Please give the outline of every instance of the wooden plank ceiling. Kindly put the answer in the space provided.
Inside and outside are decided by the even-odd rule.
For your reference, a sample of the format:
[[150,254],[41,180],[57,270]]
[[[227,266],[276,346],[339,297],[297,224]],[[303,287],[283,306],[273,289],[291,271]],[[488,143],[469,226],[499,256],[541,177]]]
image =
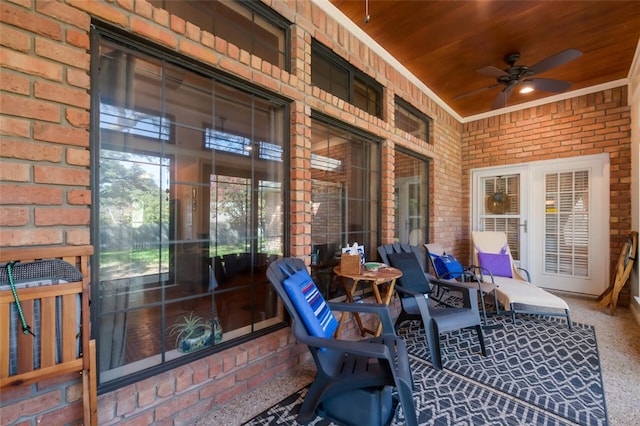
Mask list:
[[[507,1],[489,0],[467,1],[425,1],[368,0],[369,21],[365,22],[367,2],[363,0],[330,0],[331,3],[393,56],[463,118],[489,112],[499,107],[492,105],[505,86],[497,82],[491,71],[478,72],[487,66],[496,73],[509,67],[502,58],[511,53],[520,52],[520,58],[515,64],[530,67],[551,56],[568,49],[578,49],[583,55],[531,77],[567,81],[573,84],[563,92],[569,92],[628,78],[640,36],[640,1]],[[511,106],[558,94],[539,90],[522,95],[515,88],[503,106]]]

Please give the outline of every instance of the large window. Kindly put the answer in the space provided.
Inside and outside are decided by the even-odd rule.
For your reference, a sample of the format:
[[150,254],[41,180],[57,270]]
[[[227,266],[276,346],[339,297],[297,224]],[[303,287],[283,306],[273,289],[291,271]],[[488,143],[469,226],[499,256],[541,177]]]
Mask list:
[[188,1],[166,0],[149,0],[154,6],[159,7],[217,36],[234,44],[238,47],[263,59],[283,69],[289,70],[289,63],[288,30],[290,23],[271,9],[265,6],[260,1],[226,1],[210,0]]
[[326,47],[314,40],[312,40],[312,49],[311,79],[314,85],[340,98],[349,102],[370,114],[382,118],[382,86],[372,78],[353,66]]
[[170,62],[142,46],[131,49],[104,37],[100,39],[97,66],[94,70],[92,92],[100,95],[92,101],[98,112],[99,130],[95,144],[94,191],[96,250],[93,283],[93,333],[97,337],[99,376],[102,390],[234,344],[283,324],[284,317],[264,273],[269,262],[283,253],[285,212],[283,199],[286,164],[285,159],[287,106],[282,100],[253,88],[249,89],[200,70],[196,72]]
[[357,242],[364,245],[367,259],[377,259],[376,249],[379,243],[379,195],[380,191],[379,142],[367,135],[314,114],[312,122],[311,137],[311,175],[312,179],[311,192],[312,211],[311,226],[313,253],[317,255],[317,260],[311,268],[322,291],[330,297],[338,295],[343,289],[333,277],[332,268],[337,264],[340,248]]
[[428,186],[427,182],[428,172],[428,161],[403,150],[396,150],[395,155],[395,224],[394,241],[397,242],[420,246],[425,243],[429,242],[428,227]]

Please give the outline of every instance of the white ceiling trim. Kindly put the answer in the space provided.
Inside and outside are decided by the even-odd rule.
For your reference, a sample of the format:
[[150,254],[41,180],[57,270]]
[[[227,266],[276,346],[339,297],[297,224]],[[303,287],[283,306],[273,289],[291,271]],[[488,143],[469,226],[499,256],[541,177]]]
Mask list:
[[[537,100],[466,117],[462,117],[440,98],[436,94],[379,44],[345,15],[328,0],[310,0],[328,15],[332,17],[342,26],[360,40],[383,59],[396,68],[399,72],[431,98],[446,111],[461,123],[466,123],[516,111],[563,100],[629,84],[630,79],[626,78],[578,90],[567,92]],[[640,41],[630,70],[630,76],[637,68],[639,59]]]
[[393,66],[405,77],[419,88],[450,114],[459,121],[462,121],[462,117],[449,106],[403,65],[373,39],[348,18],[336,7],[327,0],[310,0],[314,3],[327,14],[332,17],[341,25],[364,43],[384,60]]
[[512,106],[486,112],[481,114],[465,117],[460,121],[465,123],[487,118],[520,110],[534,107],[564,100],[597,92],[630,84],[628,78],[621,79],[573,91],[567,92],[552,96],[547,97],[529,102],[519,104]]

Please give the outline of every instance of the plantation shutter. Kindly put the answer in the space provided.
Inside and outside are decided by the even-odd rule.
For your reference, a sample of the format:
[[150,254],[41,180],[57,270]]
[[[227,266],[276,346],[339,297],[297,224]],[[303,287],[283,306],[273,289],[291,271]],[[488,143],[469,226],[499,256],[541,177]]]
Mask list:
[[545,237],[544,272],[567,276],[589,277],[589,190],[590,170],[584,170],[574,171],[545,174]]

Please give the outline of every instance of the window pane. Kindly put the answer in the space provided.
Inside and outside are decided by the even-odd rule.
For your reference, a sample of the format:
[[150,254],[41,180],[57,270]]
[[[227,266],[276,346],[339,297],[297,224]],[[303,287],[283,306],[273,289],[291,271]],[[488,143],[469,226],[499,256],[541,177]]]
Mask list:
[[251,8],[247,7],[236,1],[186,1],[164,0],[149,0],[152,4],[180,17],[204,30],[216,35],[253,54],[283,69],[287,69],[288,64],[285,63],[286,41],[286,35],[284,27],[273,23],[258,14]]
[[401,151],[395,151],[395,226],[394,241],[397,242],[418,245],[428,242],[427,235],[427,217],[428,195],[427,176],[428,168],[426,161]]
[[322,292],[330,298],[340,295],[344,289],[335,278],[331,269],[339,262],[340,248],[357,242],[364,245],[367,259],[377,258],[376,250],[379,239],[378,233],[379,185],[380,176],[378,167],[379,157],[378,144],[353,133],[315,119],[312,122],[312,152],[311,156],[312,190],[311,198],[312,206],[312,250],[317,256],[317,260],[312,267],[312,271]]
[[425,116],[409,108],[404,106],[404,102],[397,98],[396,97],[395,110],[395,126],[400,129],[424,141],[428,141],[428,118]]
[[[101,382],[118,379],[197,350],[211,353],[217,345],[232,344],[233,340],[283,321],[283,314],[265,276],[267,264],[283,253],[284,233],[282,185],[284,165],[285,109],[274,100],[217,82],[213,76],[205,76],[105,41],[100,49],[100,149],[98,186],[99,236],[97,327]],[[182,330],[200,329],[204,341]],[[213,336],[217,330],[223,333],[207,340],[207,333]]]

